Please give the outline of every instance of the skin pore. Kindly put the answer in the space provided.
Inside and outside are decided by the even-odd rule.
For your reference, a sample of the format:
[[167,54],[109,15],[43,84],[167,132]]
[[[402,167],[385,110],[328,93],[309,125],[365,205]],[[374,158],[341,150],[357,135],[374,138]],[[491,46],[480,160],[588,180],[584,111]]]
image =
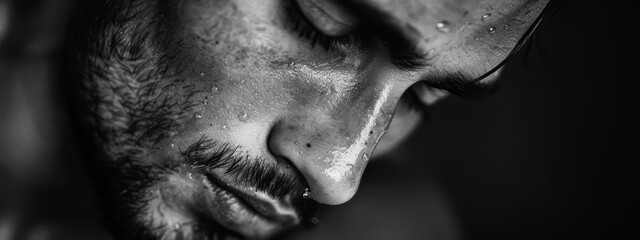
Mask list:
[[137,1],[88,2],[79,17],[87,25],[79,25],[73,39],[72,65],[77,84],[80,114],[91,146],[91,162],[100,185],[112,230],[118,239],[162,239],[269,238],[305,222],[315,203],[334,205],[345,203],[355,194],[366,166],[374,154],[380,154],[398,144],[420,120],[420,110],[449,94],[470,94],[495,80],[494,72],[529,33],[548,1],[461,0],[457,1],[431,0],[394,1],[368,0],[335,1],[331,0],[208,1],[202,0],[166,1]]

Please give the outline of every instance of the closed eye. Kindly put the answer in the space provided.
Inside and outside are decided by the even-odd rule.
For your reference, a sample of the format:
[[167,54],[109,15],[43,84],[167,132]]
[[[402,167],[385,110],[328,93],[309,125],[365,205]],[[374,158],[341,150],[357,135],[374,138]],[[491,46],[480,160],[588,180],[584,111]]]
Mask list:
[[363,43],[362,31],[356,28],[348,28],[348,31],[338,31],[341,33],[334,36],[330,36],[317,29],[312,22],[317,19],[310,19],[309,15],[311,15],[311,18],[321,16],[307,14],[305,15],[304,11],[298,2],[307,2],[302,0],[300,1],[293,0],[285,2],[285,6],[288,18],[292,23],[291,27],[299,36],[309,41],[313,47],[320,46],[329,51],[336,50],[340,45],[349,46],[361,47]]

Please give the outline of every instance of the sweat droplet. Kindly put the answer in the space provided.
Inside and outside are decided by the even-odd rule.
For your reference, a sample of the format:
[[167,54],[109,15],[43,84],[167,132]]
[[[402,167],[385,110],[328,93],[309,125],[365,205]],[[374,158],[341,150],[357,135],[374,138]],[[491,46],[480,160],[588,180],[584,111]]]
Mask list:
[[304,191],[303,195],[301,196],[305,199],[309,199],[311,196],[311,192],[309,188],[305,188]]
[[222,128],[224,130],[228,130],[228,126],[227,125],[223,125]]
[[362,157],[363,161],[368,162],[369,158],[369,156],[366,152]]
[[216,94],[219,93],[219,88],[216,86],[212,86],[211,88],[211,92]]
[[436,25],[436,29],[441,32],[446,33],[450,32],[450,28],[449,27],[450,23],[446,20],[445,20],[438,22]]
[[507,30],[509,27],[508,23],[507,25],[506,23],[503,27],[503,29]]
[[490,27],[488,31],[490,34],[494,34],[496,30],[496,27],[492,27],[494,26]]
[[197,112],[194,114],[195,118],[199,119],[203,117],[202,116],[201,113]]
[[204,77],[205,73],[203,72],[199,75],[202,77]]
[[248,119],[249,118],[247,112],[243,110],[238,114],[238,116],[239,120],[243,122],[246,122]]
[[491,14],[489,13],[485,14],[484,14],[481,19],[482,21],[486,21],[487,19],[491,17]]

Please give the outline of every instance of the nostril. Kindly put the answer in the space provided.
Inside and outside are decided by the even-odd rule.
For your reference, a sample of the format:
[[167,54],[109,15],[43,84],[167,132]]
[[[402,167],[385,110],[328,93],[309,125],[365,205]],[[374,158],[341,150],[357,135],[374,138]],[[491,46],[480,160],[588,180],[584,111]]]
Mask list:
[[[289,157],[296,157],[291,155],[291,146],[287,146],[287,141],[288,139],[283,136],[283,130],[279,128],[279,124],[275,124],[271,129],[267,138],[267,149],[269,153],[275,160],[277,164],[281,170],[290,174],[294,175],[303,188],[309,187],[306,179],[300,170],[296,166],[295,162]],[[310,147],[310,142],[308,146]]]

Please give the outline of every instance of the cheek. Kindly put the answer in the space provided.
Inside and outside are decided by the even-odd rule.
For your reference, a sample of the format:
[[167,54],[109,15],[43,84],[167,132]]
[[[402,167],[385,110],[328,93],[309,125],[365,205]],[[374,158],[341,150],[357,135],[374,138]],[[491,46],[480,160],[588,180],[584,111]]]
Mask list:
[[235,145],[240,145],[252,155],[264,155],[264,144],[273,125],[288,115],[312,115],[319,112],[328,112],[349,99],[358,80],[356,71],[363,63],[363,55],[357,49],[345,47],[334,51],[326,51],[317,45],[314,49],[310,42],[302,38],[282,23],[287,18],[277,14],[283,11],[274,1],[255,1],[247,6],[245,1],[221,3],[186,1],[181,5],[181,12],[168,31],[169,42],[166,46],[167,56],[171,56],[168,64],[179,67],[177,83],[193,101],[190,117],[181,121],[182,129],[172,140],[177,148],[206,134],[217,141]]

